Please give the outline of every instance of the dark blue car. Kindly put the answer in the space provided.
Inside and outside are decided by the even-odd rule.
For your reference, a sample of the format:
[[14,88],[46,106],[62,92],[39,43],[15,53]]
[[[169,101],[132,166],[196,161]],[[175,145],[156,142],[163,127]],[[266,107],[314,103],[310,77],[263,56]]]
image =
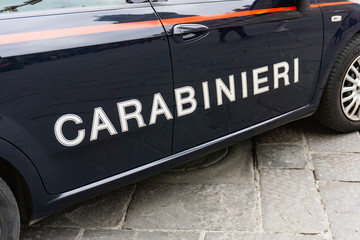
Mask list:
[[316,118],[325,125],[338,131],[347,132],[360,129],[360,5],[357,1],[325,0],[136,0],[1,0],[0,6],[0,239],[18,239],[20,221],[32,223],[54,212],[81,201],[179,165],[198,157],[281,125],[315,113]]

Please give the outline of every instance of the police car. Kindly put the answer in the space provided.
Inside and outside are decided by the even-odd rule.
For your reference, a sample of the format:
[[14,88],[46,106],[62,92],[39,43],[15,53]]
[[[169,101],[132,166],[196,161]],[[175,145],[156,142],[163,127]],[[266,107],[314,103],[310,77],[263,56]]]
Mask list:
[[360,6],[358,1],[326,0],[166,0],[162,1],[130,0],[1,0],[0,8],[0,239],[18,239],[20,219],[32,223],[56,211],[99,194],[170,168],[238,141],[250,137],[291,121],[313,114],[326,126],[341,132],[353,131],[360,128]]

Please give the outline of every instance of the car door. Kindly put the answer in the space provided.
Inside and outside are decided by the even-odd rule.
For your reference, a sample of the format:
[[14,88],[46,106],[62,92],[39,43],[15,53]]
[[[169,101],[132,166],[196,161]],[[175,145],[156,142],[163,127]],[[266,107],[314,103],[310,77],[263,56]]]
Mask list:
[[321,58],[323,31],[321,12],[316,3],[312,2],[311,8],[303,12],[297,11],[295,0],[237,0],[231,1],[175,0],[153,1],[152,5],[160,17],[169,37],[173,66],[176,107],[176,116],[174,128],[174,152],[178,152],[245,128],[307,105],[313,97],[317,82]]
[[109,177],[162,158],[171,154],[173,117],[173,87],[168,42],[162,26],[149,3],[132,3],[116,0],[101,1],[83,0],[73,0],[59,1],[54,0],[34,1],[9,1],[0,2],[0,78],[2,88],[0,98],[0,136],[18,147],[31,159],[38,170],[48,192],[54,194],[70,190]]

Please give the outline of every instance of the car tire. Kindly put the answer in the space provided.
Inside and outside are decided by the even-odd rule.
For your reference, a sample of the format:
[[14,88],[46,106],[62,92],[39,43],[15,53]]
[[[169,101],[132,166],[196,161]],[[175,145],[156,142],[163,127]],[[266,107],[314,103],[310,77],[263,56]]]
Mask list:
[[348,42],[339,55],[330,73],[328,80],[324,89],[320,104],[315,116],[318,121],[324,125],[334,130],[341,132],[350,132],[360,129],[360,35],[356,35]]
[[20,218],[18,206],[14,196],[10,189],[4,181],[0,177],[0,240],[18,240],[20,233]]

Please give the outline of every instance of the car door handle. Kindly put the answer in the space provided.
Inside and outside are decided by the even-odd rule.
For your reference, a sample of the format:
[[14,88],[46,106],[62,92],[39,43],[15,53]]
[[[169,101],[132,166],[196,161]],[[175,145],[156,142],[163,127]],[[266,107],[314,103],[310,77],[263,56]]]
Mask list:
[[209,31],[208,27],[200,24],[179,24],[174,26],[172,30],[173,36],[176,42],[180,43],[184,43],[196,41],[201,39],[208,35]]

